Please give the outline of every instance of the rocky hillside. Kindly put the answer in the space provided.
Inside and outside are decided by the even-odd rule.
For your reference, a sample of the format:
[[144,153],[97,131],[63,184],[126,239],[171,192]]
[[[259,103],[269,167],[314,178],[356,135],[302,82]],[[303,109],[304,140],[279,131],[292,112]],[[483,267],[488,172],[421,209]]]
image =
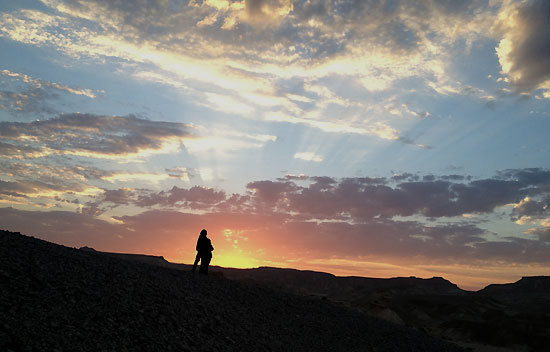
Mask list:
[[18,234],[0,231],[0,350],[5,351],[291,351],[459,351],[458,347],[416,331],[380,320],[317,297],[300,296],[272,288],[257,282],[242,282],[229,280],[221,276],[202,276],[188,272],[94,252],[68,248]]

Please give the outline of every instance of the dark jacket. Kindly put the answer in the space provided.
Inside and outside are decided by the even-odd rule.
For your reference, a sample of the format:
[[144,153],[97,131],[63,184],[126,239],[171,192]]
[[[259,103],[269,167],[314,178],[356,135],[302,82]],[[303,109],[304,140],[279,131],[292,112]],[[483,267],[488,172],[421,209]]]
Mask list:
[[199,236],[198,240],[197,241],[196,249],[202,256],[202,254],[211,255],[211,253],[214,249],[211,243],[211,240],[205,236]]

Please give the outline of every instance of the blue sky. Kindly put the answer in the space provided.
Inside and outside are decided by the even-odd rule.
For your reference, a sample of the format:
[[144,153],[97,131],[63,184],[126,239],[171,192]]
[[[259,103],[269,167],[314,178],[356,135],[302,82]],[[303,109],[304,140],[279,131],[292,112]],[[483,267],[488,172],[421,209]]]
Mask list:
[[[283,0],[207,1],[150,0],[135,2],[96,0],[31,0],[0,4],[0,209],[2,226],[67,245],[163,255],[172,261],[190,262],[197,233],[205,226],[218,247],[213,264],[242,267],[268,265],[324,270],[343,275],[384,276],[444,276],[468,288],[516,279],[523,275],[548,274],[550,253],[550,175],[549,166],[550,92],[550,7],[545,1],[287,1]],[[145,232],[144,220],[158,229]]]

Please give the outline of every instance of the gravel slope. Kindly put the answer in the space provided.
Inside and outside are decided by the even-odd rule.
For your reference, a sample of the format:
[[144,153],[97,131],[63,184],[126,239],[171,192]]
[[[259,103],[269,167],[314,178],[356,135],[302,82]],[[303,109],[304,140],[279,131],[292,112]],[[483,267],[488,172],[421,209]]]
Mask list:
[[33,238],[0,230],[0,351],[281,351],[460,351],[458,347],[432,338],[425,334],[379,320],[317,298],[303,297],[275,290],[259,284],[235,282],[221,277],[193,275],[189,272],[159,267],[60,246]]

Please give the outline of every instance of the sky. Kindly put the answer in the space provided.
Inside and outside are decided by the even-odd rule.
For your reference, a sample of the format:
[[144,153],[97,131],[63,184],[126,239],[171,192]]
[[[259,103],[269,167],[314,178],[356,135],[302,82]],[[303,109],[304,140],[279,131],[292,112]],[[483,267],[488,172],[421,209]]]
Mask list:
[[264,266],[286,267],[368,277],[441,276],[466,289],[477,290],[491,283],[512,282],[529,275],[550,275],[550,2],[542,0],[518,1],[462,1],[440,0],[407,1],[167,0],[0,0],[0,227],[72,247],[86,246],[105,251],[161,255],[171,262],[192,263],[199,230],[206,228],[215,248],[211,265],[242,268]]

